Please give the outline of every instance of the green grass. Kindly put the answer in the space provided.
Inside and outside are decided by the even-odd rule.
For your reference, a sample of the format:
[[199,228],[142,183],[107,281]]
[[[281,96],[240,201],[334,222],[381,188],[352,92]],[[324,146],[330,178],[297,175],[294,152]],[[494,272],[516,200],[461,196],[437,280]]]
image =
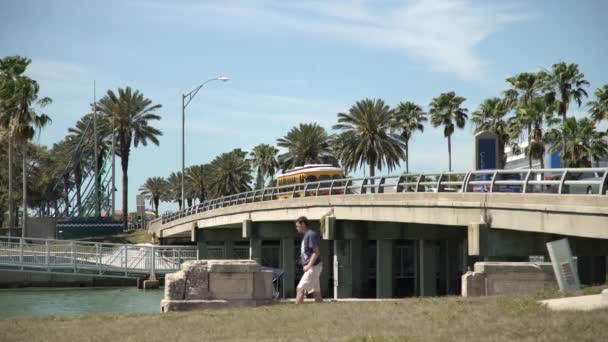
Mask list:
[[[552,290],[532,295],[505,296],[478,298],[445,297],[441,298],[416,298],[385,302],[369,302],[292,305],[280,305],[252,308],[242,308],[161,314],[116,314],[14,318],[0,320],[0,341],[206,341],[231,340],[253,341],[257,340],[312,341],[322,340],[375,341],[385,340],[406,341],[608,341],[608,310],[599,310],[588,312],[553,312],[536,303],[538,299],[557,295]],[[599,288],[592,288],[582,292],[598,293]]]
[[98,237],[93,237],[82,239],[82,241],[86,241],[106,243],[120,243],[127,244],[148,243],[152,243],[152,236],[144,230],[136,230],[126,233],[106,236]]

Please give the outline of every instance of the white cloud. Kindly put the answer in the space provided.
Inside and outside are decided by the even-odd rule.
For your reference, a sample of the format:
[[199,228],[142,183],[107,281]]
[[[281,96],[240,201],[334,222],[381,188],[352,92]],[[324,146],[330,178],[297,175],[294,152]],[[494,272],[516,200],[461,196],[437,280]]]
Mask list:
[[[526,18],[511,7],[498,3],[478,2],[471,0],[431,0],[393,1],[381,3],[377,1],[318,1],[296,2],[274,0],[252,1],[230,1],[197,3],[183,2],[170,4],[153,2],[145,4],[156,12],[161,11],[165,14],[169,11],[179,12],[180,23],[207,25],[220,25],[224,22],[231,29],[246,28],[250,30],[262,30],[271,31],[276,28],[296,30],[340,39],[368,47],[398,50],[410,57],[427,62],[433,70],[455,73],[464,79],[479,78],[486,63],[475,50],[481,42],[506,25]],[[194,20],[188,20],[183,16],[192,16]]]

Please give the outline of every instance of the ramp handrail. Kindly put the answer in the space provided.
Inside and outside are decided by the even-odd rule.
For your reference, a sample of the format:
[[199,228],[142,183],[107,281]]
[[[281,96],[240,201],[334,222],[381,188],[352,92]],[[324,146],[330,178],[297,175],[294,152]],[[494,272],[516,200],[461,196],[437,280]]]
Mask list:
[[154,276],[179,270],[180,264],[184,261],[197,259],[197,250],[195,246],[173,246],[137,245],[89,242],[85,241],[11,237],[0,237],[0,268],[40,271],[59,273],[70,273],[108,277],[127,277]]

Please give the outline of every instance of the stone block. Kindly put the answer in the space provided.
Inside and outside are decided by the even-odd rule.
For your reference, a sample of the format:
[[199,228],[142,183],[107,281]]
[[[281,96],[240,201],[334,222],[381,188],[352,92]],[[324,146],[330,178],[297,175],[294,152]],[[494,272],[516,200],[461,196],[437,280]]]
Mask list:
[[161,312],[178,311],[231,306],[252,306],[266,304],[273,300],[273,291],[272,282],[273,274],[272,270],[262,270],[255,260],[198,260],[183,263],[179,272],[168,274],[165,279],[165,296],[161,304]]
[[209,298],[209,277],[208,272],[206,266],[201,266],[197,267],[193,267],[189,268],[186,272],[185,297],[184,299],[193,299],[197,300]]
[[254,278],[253,273],[223,273],[211,272],[209,275],[209,291],[211,299],[254,299],[254,286],[253,282]]
[[187,270],[191,269],[195,267],[206,267],[208,263],[207,260],[190,260],[183,262],[180,267],[181,270]]
[[185,298],[186,272],[184,271],[179,271],[174,273],[170,273],[166,275],[165,279],[164,298],[168,300],[181,300]]
[[157,280],[144,280],[143,283],[143,289],[158,289],[159,287],[159,281]]
[[161,300],[161,312],[184,311],[188,311],[210,309],[219,309],[233,307],[252,307],[264,305],[269,305],[275,303],[271,300],[257,300],[253,299],[243,300],[216,300]]
[[269,299],[273,298],[273,286],[272,282],[273,276],[273,271],[269,270],[262,270],[254,274],[254,299]]
[[485,286],[485,275],[482,273],[468,271],[463,275],[461,279],[462,283],[462,297],[482,296],[486,295]]
[[259,264],[254,260],[208,260],[209,273],[250,273],[259,272],[260,268]]
[[462,276],[462,296],[469,296],[498,295],[535,291],[542,288],[555,287],[557,283],[550,263],[514,262],[477,262],[474,266],[474,272],[468,272]]

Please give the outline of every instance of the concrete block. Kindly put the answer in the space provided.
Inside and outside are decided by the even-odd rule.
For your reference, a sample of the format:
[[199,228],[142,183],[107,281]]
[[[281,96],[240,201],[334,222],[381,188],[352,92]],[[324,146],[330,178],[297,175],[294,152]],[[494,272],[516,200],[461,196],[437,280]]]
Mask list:
[[258,264],[253,260],[210,260],[206,261],[190,261],[183,264],[181,271],[166,275],[165,296],[161,304],[161,312],[176,311],[244,305],[259,305],[273,300],[272,278],[274,273],[270,270],[261,270]]
[[462,276],[462,296],[472,296],[495,295],[518,293],[534,291],[539,289],[553,287],[557,286],[552,267],[550,263],[512,262],[479,262],[474,264],[474,272],[468,272]]
[[161,309],[161,312],[184,311],[188,311],[210,309],[220,309],[232,307],[252,307],[264,305],[269,305],[274,303],[274,300],[257,299],[235,300],[223,300],[218,299],[214,300],[162,300],[160,305]]
[[254,260],[209,260],[208,263],[209,273],[250,273],[259,272],[260,268],[259,264]]
[[207,260],[190,260],[183,262],[180,267],[180,269],[186,271],[192,268],[197,267],[206,267],[207,265]]
[[260,272],[254,273],[254,299],[269,299],[273,298],[273,287],[272,283],[273,273],[271,270],[261,270]]
[[461,279],[462,281],[462,297],[482,296],[486,296],[485,285],[485,275],[482,273],[473,272],[469,271],[464,274]]
[[206,267],[193,267],[186,271],[185,295],[184,299],[209,299],[209,279],[208,272]]
[[143,283],[143,289],[158,289],[159,287],[159,281],[157,280],[144,280]]
[[164,298],[168,300],[181,300],[185,298],[186,271],[179,271],[174,273],[170,273],[166,275],[165,279]]
[[254,280],[253,273],[224,273],[210,272],[209,277],[209,294],[212,299],[254,299]]

